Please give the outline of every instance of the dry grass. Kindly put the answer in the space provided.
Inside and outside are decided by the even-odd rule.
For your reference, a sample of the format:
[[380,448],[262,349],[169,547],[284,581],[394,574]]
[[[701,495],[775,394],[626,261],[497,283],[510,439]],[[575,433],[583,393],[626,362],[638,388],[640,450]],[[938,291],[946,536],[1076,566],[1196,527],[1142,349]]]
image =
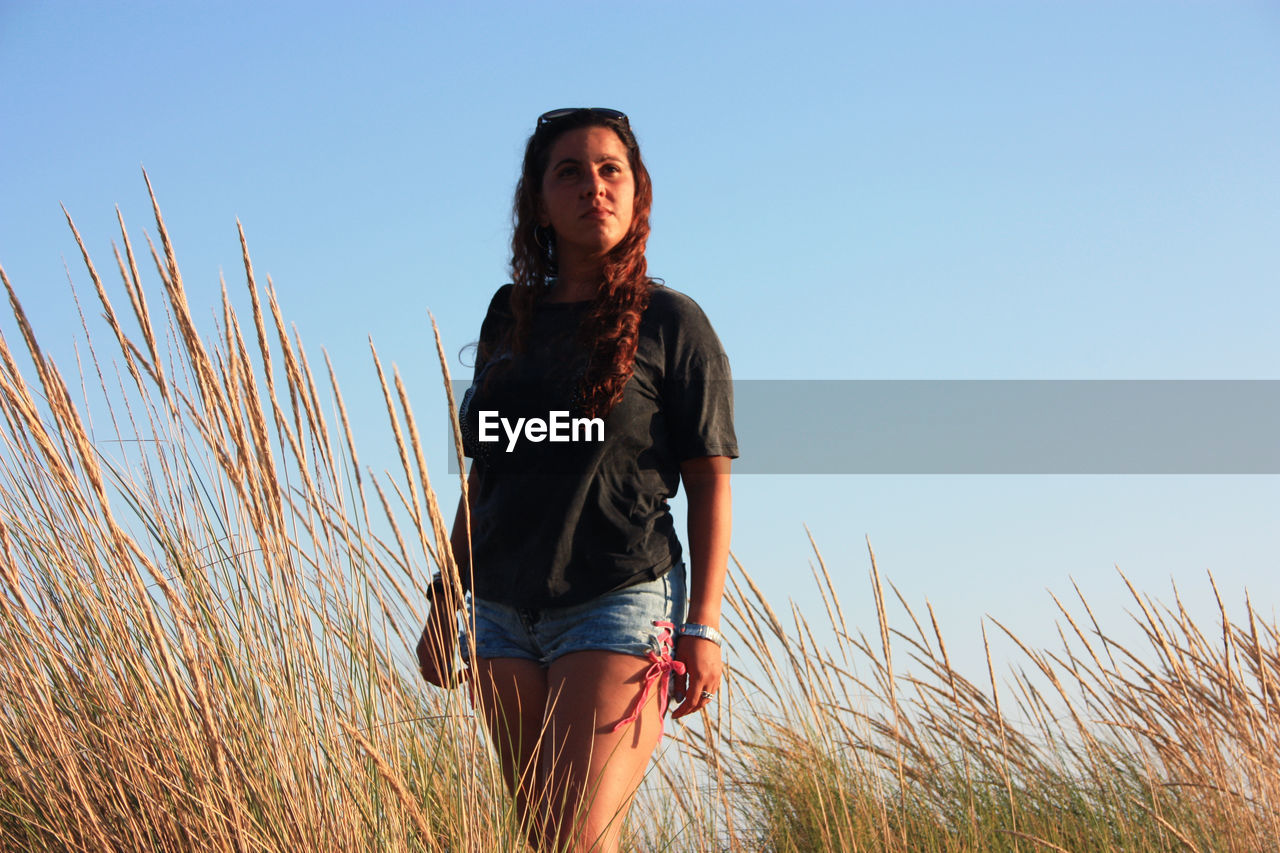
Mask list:
[[[797,850],[1082,850],[1270,851],[1280,849],[1280,631],[1261,622],[1249,604],[1243,623],[1231,622],[1223,605],[1217,633],[1208,636],[1191,621],[1180,599],[1165,609],[1129,587],[1147,647],[1128,649],[1106,637],[1082,596],[1076,614],[1060,602],[1062,650],[1032,650],[1010,634],[1024,665],[1005,684],[997,681],[989,655],[985,682],[971,682],[953,668],[931,607],[923,624],[898,595],[909,631],[891,628],[874,553],[870,553],[872,587],[879,617],[875,641],[848,629],[820,553],[815,575],[836,640],[822,648],[798,609],[785,626],[740,565],[730,599],[741,656],[759,656],[765,672],[759,682],[735,672],[737,738],[729,724],[714,723],[688,744],[703,762],[716,763],[720,784],[732,791],[728,816],[746,838],[740,849]],[[911,661],[894,675],[894,646]]]
[[[85,261],[117,348],[114,387],[92,347],[89,367],[110,400],[108,430],[92,428],[57,368],[42,356],[7,277],[4,282],[34,369],[28,382],[7,342],[0,341],[0,399],[6,424],[0,503],[4,575],[0,764],[0,833],[5,845],[21,849],[457,849],[498,842],[512,830],[465,693],[428,693],[402,662],[416,637],[424,578],[450,558],[442,519],[421,463],[388,482],[392,497],[359,473],[356,451],[333,376],[342,429],[330,431],[312,368],[296,336],[290,336],[269,283],[264,303],[245,252],[255,342],[250,345],[224,291],[222,327],[212,341],[197,335],[169,238],[156,209],[161,248],[151,253],[164,289],[168,328],[156,329],[124,223],[117,260],[133,315],[118,315],[86,251]],[[374,532],[366,489],[372,484],[394,525],[390,545]],[[399,446],[416,451],[416,426],[407,402],[387,395],[389,416],[414,439]]]
[[[112,340],[112,356],[100,358],[91,338],[71,384],[42,352],[7,276],[3,280],[31,367],[0,337],[0,575],[0,848],[43,850],[511,850],[521,835],[464,692],[424,689],[410,663],[426,579],[437,568],[457,577],[404,384],[373,355],[402,468],[391,477],[362,472],[355,439],[328,358],[326,397],[296,334],[289,331],[271,285],[261,289],[243,250],[253,328],[242,325],[224,291],[220,328],[204,339],[192,318],[176,259],[157,206],[158,247],[146,242],[163,291],[164,325],[157,325],[124,221],[115,258],[129,310],[118,313],[86,250],[83,257]],[[1083,600],[1062,610],[1062,649],[1021,648],[1024,667],[1002,682],[992,665],[974,682],[954,670],[930,608],[922,621],[897,596],[909,630],[894,628],[873,553],[870,582],[880,617],[871,638],[849,629],[821,556],[815,574],[833,641],[822,643],[795,607],[784,622],[739,565],[729,595],[733,659],[759,663],[732,671],[716,716],[675,731],[631,819],[631,844],[642,850],[1275,850],[1280,832],[1280,633],[1252,610],[1202,631],[1178,600],[1165,608],[1130,590],[1147,643],[1126,649],[1108,639]],[[86,382],[93,380],[107,401],[103,424],[90,421]]]

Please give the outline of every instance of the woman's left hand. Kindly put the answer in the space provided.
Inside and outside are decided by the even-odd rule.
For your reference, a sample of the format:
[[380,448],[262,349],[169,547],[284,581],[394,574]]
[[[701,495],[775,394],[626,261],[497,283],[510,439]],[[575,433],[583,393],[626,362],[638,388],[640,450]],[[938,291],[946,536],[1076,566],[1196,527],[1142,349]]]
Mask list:
[[672,715],[673,720],[702,709],[712,701],[704,693],[715,695],[720,687],[722,671],[721,647],[709,640],[687,635],[678,638],[674,658],[684,664],[686,671],[686,681],[683,699]]

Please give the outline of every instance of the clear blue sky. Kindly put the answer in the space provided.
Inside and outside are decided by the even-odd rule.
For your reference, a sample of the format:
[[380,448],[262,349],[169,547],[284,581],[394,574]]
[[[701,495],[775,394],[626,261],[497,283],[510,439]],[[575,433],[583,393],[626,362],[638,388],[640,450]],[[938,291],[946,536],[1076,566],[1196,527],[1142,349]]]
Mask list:
[[[152,231],[140,165],[149,171],[174,238],[192,302],[213,324],[220,269],[244,305],[235,220],[242,220],[259,275],[270,274],[315,360],[324,346],[336,362],[367,462],[393,466],[365,340],[402,369],[420,415],[442,407],[426,311],[434,312],[453,356],[474,339],[491,292],[505,280],[510,200],[523,143],[539,112],[567,105],[610,105],[630,113],[656,184],[649,270],[700,301],[720,333],[739,379],[1280,378],[1280,10],[1263,2],[735,3],[81,3],[8,0],[0,4],[0,257],[51,353],[69,368],[77,321],[67,293],[63,258],[79,286],[89,285],[58,205],[70,209],[100,266],[109,270],[117,204],[134,232]],[[1263,612],[1274,613],[1280,593],[1280,484],[1276,476],[752,476],[737,480],[734,552],[770,593],[809,608],[807,522],[839,579],[848,611],[871,633],[864,536],[876,547],[882,570],[914,605],[933,600],[954,655],[976,661],[979,619],[989,612],[1036,642],[1052,643],[1049,589],[1066,595],[1073,576],[1107,616],[1121,566],[1142,590],[1167,599],[1170,580],[1202,601],[1210,568],[1237,613],[1246,585]],[[446,480],[442,414],[434,470]]]

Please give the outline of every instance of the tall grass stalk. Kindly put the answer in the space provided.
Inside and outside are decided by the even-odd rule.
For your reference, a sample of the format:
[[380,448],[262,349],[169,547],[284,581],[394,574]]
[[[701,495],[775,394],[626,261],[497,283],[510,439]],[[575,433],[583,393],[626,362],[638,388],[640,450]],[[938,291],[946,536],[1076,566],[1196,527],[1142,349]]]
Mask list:
[[[364,469],[333,365],[324,357],[325,392],[269,281],[261,288],[240,232],[251,318],[242,324],[223,286],[220,321],[208,337],[197,328],[167,229],[152,195],[159,246],[145,240],[159,286],[147,286],[123,217],[114,258],[128,307],[119,312],[69,216],[111,343],[109,357],[88,329],[70,381],[43,351],[7,276],[0,270],[21,342],[0,338],[0,718],[0,848],[41,850],[516,850],[524,836],[465,692],[425,688],[410,662],[430,573],[442,570],[456,596],[463,567],[455,565],[405,385],[370,346],[400,467],[378,478]],[[992,660],[978,681],[956,671],[931,606],[922,620],[868,554],[877,621],[873,640],[848,625],[831,573],[814,544],[824,627],[793,605],[781,616],[742,565],[734,564],[728,593],[729,673],[714,712],[672,730],[628,824],[628,844],[636,849],[681,851],[1276,850],[1280,827],[1280,633],[1245,601],[1244,618],[1233,620],[1215,586],[1220,618],[1210,630],[1195,623],[1177,593],[1169,608],[1128,587],[1145,643],[1134,649],[1109,638],[1078,589],[1073,607],[1059,600],[1061,648],[1036,650],[989,620],[1019,648],[1020,666],[1001,679]]]
[[[164,293],[168,328],[157,329],[124,221],[116,258],[132,313],[117,313],[79,235],[75,233],[117,352],[112,363],[100,360],[90,338],[90,369],[109,400],[107,429],[95,429],[56,366],[42,353],[7,275],[3,283],[33,369],[23,372],[8,341],[0,340],[0,399],[6,426],[0,482],[0,539],[4,570],[0,662],[4,732],[0,740],[0,845],[21,849],[473,849],[507,845],[515,828],[464,692],[427,691],[403,661],[421,623],[423,580],[437,568],[457,578],[406,395],[385,396],[404,464],[385,484],[364,477],[331,365],[328,374],[342,429],[331,432],[315,376],[299,339],[288,331],[270,281],[263,299],[245,246],[244,266],[252,307],[252,345],[224,289],[221,329],[208,341],[197,332],[169,235],[155,206],[159,250],[147,240]],[[379,537],[367,499],[373,484],[396,532],[392,544]]]
[[[875,642],[846,625],[830,574],[816,547],[818,583],[835,640],[825,648],[816,643],[805,614],[794,608],[788,625],[781,620],[740,565],[729,594],[738,657],[759,660],[762,679],[735,669],[732,685],[736,733],[717,720],[685,744],[707,762],[717,762],[717,783],[730,789],[730,812],[743,849],[953,851],[1004,850],[1131,850],[1272,851],[1280,849],[1280,692],[1280,636],[1274,623],[1265,625],[1246,598],[1244,621],[1232,622],[1219,596],[1220,622],[1213,634],[1202,633],[1175,592],[1173,608],[1163,608],[1128,585],[1146,648],[1126,648],[1103,632],[1081,594],[1077,613],[1056,599],[1062,619],[1061,650],[1034,650],[991,619],[1013,642],[1024,660],[1008,679],[998,681],[989,651],[986,685],[971,681],[953,667],[931,606],[924,624],[894,588],[908,630],[892,629],[873,552],[869,559],[880,632]],[[906,654],[912,667],[895,669],[894,656]]]

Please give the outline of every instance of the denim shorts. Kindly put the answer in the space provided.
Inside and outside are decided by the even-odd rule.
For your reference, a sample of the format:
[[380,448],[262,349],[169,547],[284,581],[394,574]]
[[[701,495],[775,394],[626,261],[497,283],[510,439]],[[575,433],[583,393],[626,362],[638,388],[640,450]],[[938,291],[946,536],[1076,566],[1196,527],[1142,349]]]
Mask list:
[[[669,656],[674,627],[683,622],[687,604],[685,565],[681,561],[657,579],[610,592],[582,604],[560,608],[526,609],[469,597],[468,615],[474,622],[476,655],[482,659],[516,658],[536,661],[545,666],[566,653],[588,650],[607,650],[643,657],[653,654]],[[469,652],[465,626],[459,646],[465,661]]]

